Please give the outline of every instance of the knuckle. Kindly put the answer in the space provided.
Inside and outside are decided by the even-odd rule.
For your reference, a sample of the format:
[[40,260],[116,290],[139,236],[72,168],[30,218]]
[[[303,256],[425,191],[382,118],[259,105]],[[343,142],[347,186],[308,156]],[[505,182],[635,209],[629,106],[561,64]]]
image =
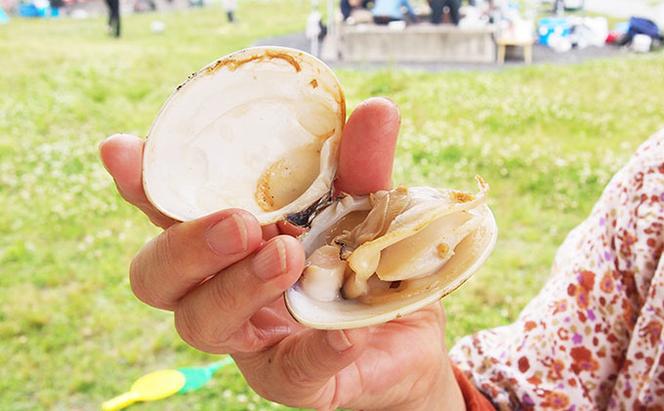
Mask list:
[[199,328],[192,324],[195,322],[190,313],[189,310],[183,307],[179,307],[175,310],[174,317],[174,324],[177,332],[184,341],[195,348],[199,348],[199,344],[201,337],[198,330]]
[[202,325],[197,316],[187,305],[183,305],[175,310],[174,317],[175,328],[180,336],[186,343],[199,350],[214,354],[221,354],[225,353],[223,341],[219,338],[214,337],[214,333]]
[[181,274],[181,264],[176,256],[175,249],[175,242],[176,231],[174,227],[163,232],[157,238],[154,245],[154,250],[157,266],[162,270],[169,269],[176,275]]
[[144,255],[141,253],[132,260],[129,269],[130,285],[133,293],[139,300],[153,307],[163,309],[172,309],[173,307],[172,303],[163,297],[149,282],[148,275],[143,268]]
[[284,379],[288,385],[299,386],[306,385],[311,382],[311,377],[308,371],[308,367],[306,365],[306,353],[302,350],[298,348],[298,344],[291,344],[282,353],[283,364],[287,364],[289,366],[283,367]]
[[213,278],[210,282],[210,296],[215,308],[224,315],[231,315],[240,308],[240,299],[238,290],[236,290],[226,281],[224,281],[223,274]]

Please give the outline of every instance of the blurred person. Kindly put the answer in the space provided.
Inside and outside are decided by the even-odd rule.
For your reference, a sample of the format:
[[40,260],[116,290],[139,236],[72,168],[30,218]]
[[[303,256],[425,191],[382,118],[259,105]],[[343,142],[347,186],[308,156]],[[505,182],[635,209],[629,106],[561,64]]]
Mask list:
[[[412,314],[379,326],[347,330],[317,330],[304,328],[293,320],[284,306],[283,294],[301,275],[305,259],[301,243],[287,234],[288,227],[275,225],[261,227],[252,215],[242,210],[224,210],[191,222],[177,222],[158,212],[146,198],[142,185],[142,140],[130,135],[114,135],[100,145],[100,156],[122,195],[165,230],[137,254],[130,267],[131,286],[137,297],[149,305],[174,312],[175,327],[185,341],[204,352],[231,354],[250,386],[262,397],[290,406],[323,409],[459,410],[484,411],[497,409],[656,410],[664,408],[664,258],[664,130],[647,140],[609,183],[589,217],[570,233],[557,253],[548,282],[513,324],[463,338],[448,354],[444,342],[446,318],[439,301]],[[337,189],[357,195],[388,189],[400,121],[397,108],[385,99],[373,98],[359,105],[348,119],[341,138]],[[366,153],[372,153],[372,162],[366,162]]]
[[429,5],[431,9],[431,23],[436,24],[440,24],[443,22],[444,12],[445,7],[447,7],[449,11],[451,20],[454,25],[458,25],[460,19],[459,14],[460,4],[460,0],[429,0]]
[[60,12],[60,10],[64,5],[64,1],[62,0],[49,0],[49,4],[52,10],[51,13],[52,16],[59,16]]
[[340,0],[340,8],[342,15],[344,21],[346,21],[351,15],[354,9],[367,9],[373,0]]
[[554,0],[553,3],[553,7],[552,12],[554,15],[561,16],[564,14],[565,10],[565,4],[564,0]]
[[222,0],[223,2],[223,7],[225,11],[228,23],[235,23],[235,12],[237,8],[237,0]]
[[[374,18],[374,22],[377,24],[384,25],[394,21],[403,21],[407,17],[411,22],[415,22],[417,18],[409,0],[376,0],[372,11]],[[404,10],[406,11],[406,15],[404,17]]]
[[629,27],[626,33],[618,39],[616,43],[623,46],[632,43],[635,36],[641,34],[650,37],[653,42],[661,43],[664,39],[664,35],[658,26],[656,22],[650,19],[639,17],[631,17],[629,21]]
[[121,34],[120,8],[120,0],[105,0],[109,10],[109,14],[108,23],[109,32],[113,37],[119,38]]

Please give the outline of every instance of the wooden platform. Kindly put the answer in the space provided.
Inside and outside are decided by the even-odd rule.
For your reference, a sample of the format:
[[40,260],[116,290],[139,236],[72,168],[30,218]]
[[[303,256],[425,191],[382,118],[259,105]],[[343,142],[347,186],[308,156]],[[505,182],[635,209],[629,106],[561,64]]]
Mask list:
[[387,26],[368,25],[343,25],[339,27],[338,48],[339,56],[342,61],[357,62],[447,62],[472,63],[493,63],[496,58],[496,44],[494,38],[495,28],[491,26],[480,28],[461,28],[450,25],[442,25],[420,24],[408,26],[402,30],[396,30]]

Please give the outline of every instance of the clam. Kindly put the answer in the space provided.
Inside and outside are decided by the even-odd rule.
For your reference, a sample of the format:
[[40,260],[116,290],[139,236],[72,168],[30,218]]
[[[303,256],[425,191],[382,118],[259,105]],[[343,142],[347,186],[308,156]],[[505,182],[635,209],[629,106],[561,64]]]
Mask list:
[[386,322],[417,310],[451,293],[470,277],[483,263],[494,247],[497,231],[495,220],[486,202],[488,185],[478,176],[478,193],[423,187],[399,187],[362,196],[354,196],[334,191],[338,147],[345,119],[345,102],[341,86],[332,71],[318,59],[301,51],[275,47],[255,47],[227,55],[191,75],[169,98],[150,129],[144,152],[144,187],[149,201],[164,214],[181,221],[192,220],[224,208],[241,208],[253,213],[262,225],[287,220],[308,229],[301,237],[307,258],[304,272],[296,284],[285,293],[286,306],[296,320],[307,326],[324,329],[354,328]]

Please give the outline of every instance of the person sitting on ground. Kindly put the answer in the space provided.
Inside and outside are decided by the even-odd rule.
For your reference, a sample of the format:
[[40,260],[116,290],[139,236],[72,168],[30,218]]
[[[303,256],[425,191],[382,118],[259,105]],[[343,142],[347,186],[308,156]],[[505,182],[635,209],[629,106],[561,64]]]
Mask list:
[[431,23],[436,24],[440,24],[443,22],[444,10],[446,6],[449,10],[451,20],[454,25],[458,25],[460,18],[459,19],[460,0],[429,0],[429,5],[431,9]]
[[[508,410],[664,410],[664,130],[648,139],[608,184],[589,217],[568,235],[555,257],[549,281],[512,324],[465,337],[448,353],[445,347],[445,316],[440,301],[411,314],[378,326],[345,330],[318,330],[306,328],[294,321],[284,305],[283,292],[298,280],[305,266],[303,244],[287,233],[288,226],[273,225],[261,227],[251,213],[236,209],[223,210],[193,221],[177,222],[159,212],[148,200],[142,186],[143,140],[129,135],[114,135],[100,145],[101,157],[122,196],[141,210],[165,231],[145,245],[130,264],[130,286],[139,299],[157,308],[173,311],[175,327],[185,341],[204,352],[231,355],[250,386],[263,397],[289,406],[330,410],[337,408],[382,410]],[[356,196],[388,188],[400,120],[397,108],[389,100],[373,98],[359,105],[348,119],[340,143],[336,188]]]
[[409,0],[376,0],[373,10],[374,22],[377,24],[385,25],[393,21],[403,21],[405,18],[403,11],[405,9],[407,17],[411,22],[415,22],[417,18]]

